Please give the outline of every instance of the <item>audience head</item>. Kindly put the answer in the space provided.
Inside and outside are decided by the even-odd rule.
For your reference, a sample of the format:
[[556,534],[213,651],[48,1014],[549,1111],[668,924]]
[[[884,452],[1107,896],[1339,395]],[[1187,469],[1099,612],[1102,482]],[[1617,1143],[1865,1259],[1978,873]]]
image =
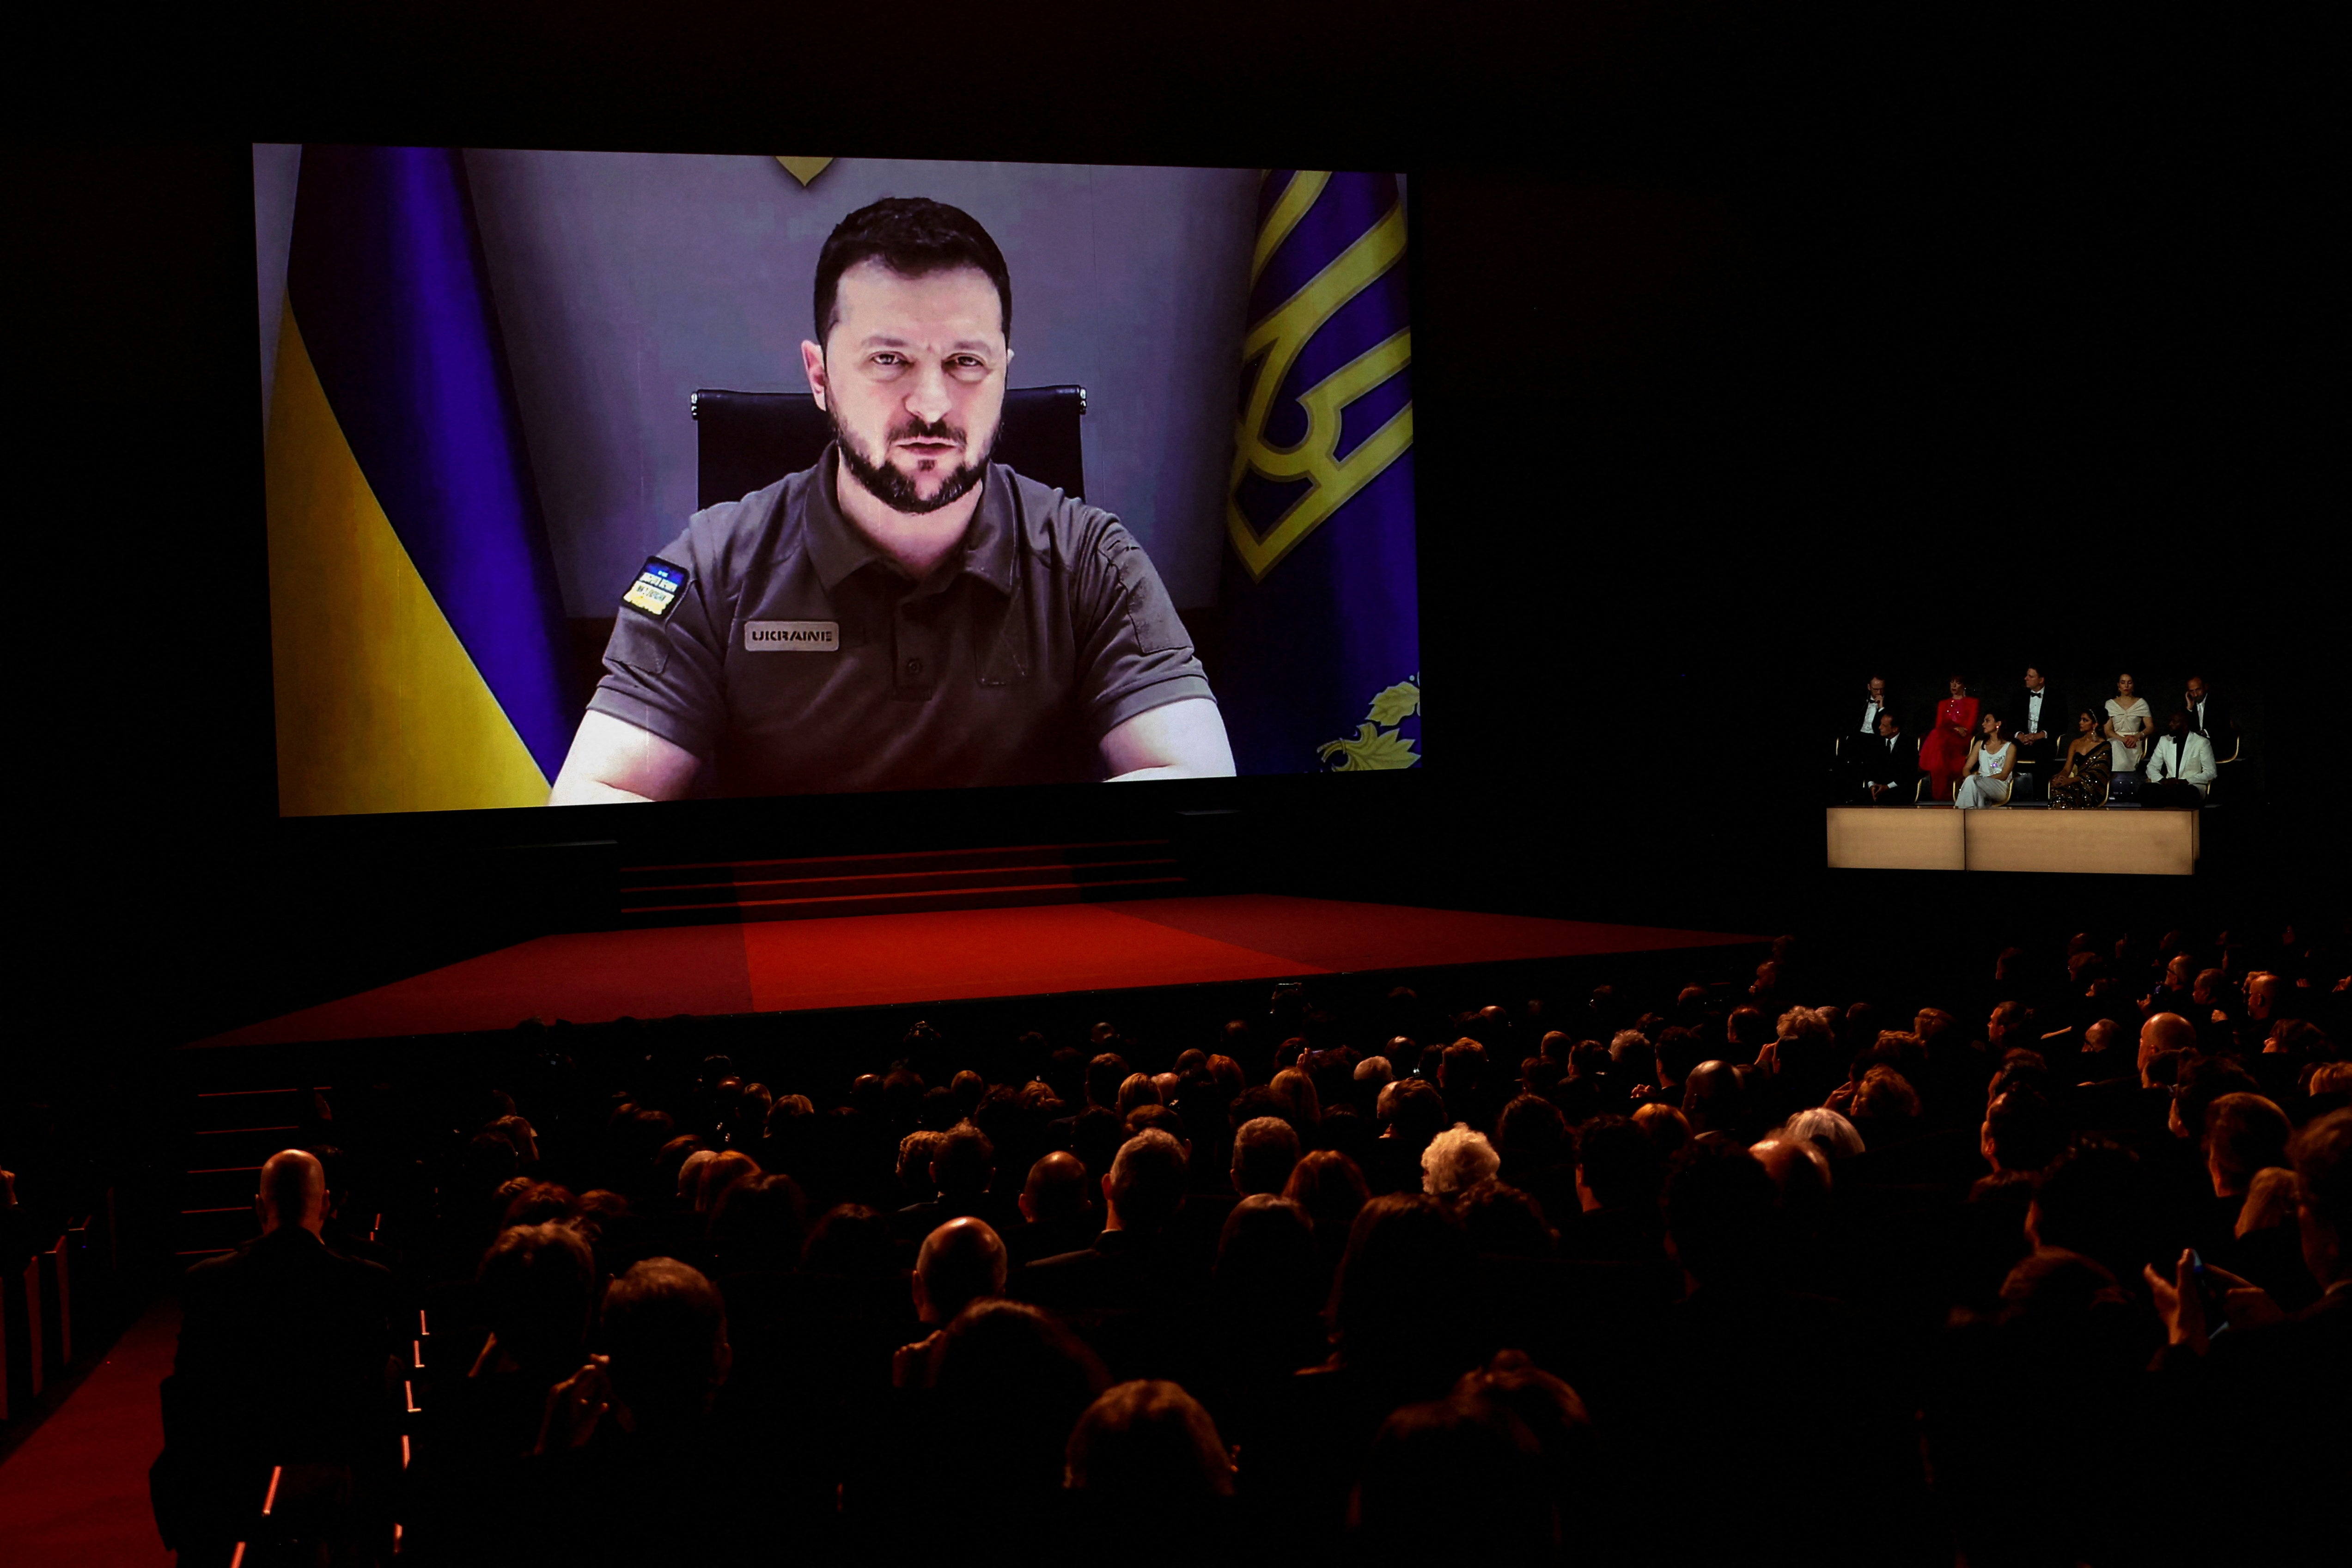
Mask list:
[[1158,1380],[1127,1382],[1108,1389],[1086,1408],[1071,1432],[1066,1447],[1066,1486],[1111,1505],[1129,1519],[1139,1520],[1233,1495],[1234,1468],[1209,1413],[1177,1384]]
[[1113,1107],[1123,1118],[1141,1105],[1162,1103],[1158,1085],[1150,1075],[1135,1072],[1128,1075],[1120,1083]]
[[2297,1210],[2305,1261],[2314,1279],[2326,1288],[2352,1274],[2352,1110],[2336,1110],[2313,1121],[2295,1137],[2289,1149],[2296,1179]]
[[1667,1159],[1656,1142],[1634,1121],[1614,1115],[1592,1119],[1579,1129],[1577,1141],[1579,1194],[1595,1206],[1612,1211],[1653,1212],[1656,1204]]
[[1299,1160],[1284,1189],[1283,1196],[1302,1207],[1313,1222],[1318,1236],[1347,1237],[1355,1218],[1370,1198],[1369,1185],[1360,1166],[1345,1153],[1327,1150],[1309,1152]]
[[1132,1075],[1126,1061],[1114,1052],[1105,1051],[1094,1056],[1087,1066],[1085,1075],[1085,1090],[1088,1103],[1107,1109],[1116,1109],[1121,1085]]
[[1783,1213],[1811,1223],[1827,1205],[1832,1186],[1832,1168],[1824,1152],[1811,1141],[1776,1133],[1751,1145],[1748,1152],[1763,1167],[1778,1193],[1778,1205]]
[[1670,1158],[1691,1140],[1694,1131],[1689,1121],[1678,1108],[1663,1102],[1648,1102],[1636,1109],[1631,1121],[1651,1143],[1662,1161]]
[[1493,1257],[1545,1258],[1553,1252],[1558,1236],[1539,1204],[1531,1194],[1498,1180],[1485,1181],[1459,1196],[1457,1205],[1466,1237],[1476,1253]]
[[637,1423],[646,1426],[673,1425],[704,1415],[731,1363],[723,1302],[717,1289],[698,1271],[672,1258],[659,1258],[641,1261],[606,1288],[600,1329],[614,1401],[626,1406]]
[[2098,1262],[2118,1279],[2137,1279],[2148,1256],[2147,1209],[2151,1196],[2146,1173],[2133,1152],[2104,1139],[2078,1138],[2046,1166],[2038,1177],[2026,1224],[2028,1238],[2034,1246],[2079,1253]]
[[1436,1088],[1421,1079],[1402,1079],[1383,1089],[1377,1102],[1377,1115],[1384,1129],[1384,1134],[1418,1152],[1444,1127],[1445,1105]]
[[1162,1229],[1174,1218],[1183,1201],[1186,1162],[1181,1145],[1168,1132],[1154,1130],[1139,1133],[1121,1145],[1102,1184],[1109,1215],[1107,1228],[1149,1233]]
[[860,1279],[888,1279],[899,1277],[902,1266],[887,1216],[871,1208],[845,1203],[827,1211],[811,1229],[803,1249],[803,1268],[813,1274]]
[[981,1219],[965,1217],[949,1221],[929,1232],[919,1250],[913,1279],[913,1301],[919,1320],[928,1326],[943,1327],[974,1300],[1003,1295],[1008,1265],[1005,1247],[994,1229]]
[[1286,1107],[1288,1119],[1302,1136],[1318,1123],[1320,1117],[1319,1097],[1310,1074],[1296,1068],[1287,1068],[1274,1076],[1268,1086],[1270,1091]]
[[1315,1221],[1299,1204],[1275,1194],[1262,1194],[1243,1197],[1227,1217],[1220,1234],[1213,1272],[1221,1295],[1244,1309],[1312,1310],[1320,1305],[1313,1266]]
[[2298,1179],[2293,1169],[2272,1166],[2256,1171],[2250,1183],[2239,1216],[2233,1226],[2233,1236],[2242,1238],[2253,1232],[2297,1224],[2299,1196]]
[[1748,1087],[1731,1063],[1716,1060],[1704,1062],[1692,1070],[1685,1083],[1681,1108],[1695,1133],[1719,1132],[1736,1135],[1748,1116]]
[[1424,1192],[1439,1197],[1457,1197],[1482,1183],[1492,1179],[1500,1169],[1500,1158],[1486,1136],[1460,1122],[1436,1135],[1421,1153]]
[[1907,1079],[1893,1068],[1883,1065],[1870,1068],[1864,1075],[1853,1098],[1853,1121],[1867,1141],[1874,1135],[1904,1129],[1916,1122],[1922,1111],[1919,1098]]
[[2141,1026],[2138,1040],[2138,1063],[2143,1071],[2153,1056],[2167,1051],[2194,1051],[2199,1040],[2194,1026],[2179,1014],[2166,1012],[2153,1015]]
[[2217,1197],[2242,1197],[2258,1171],[2287,1165],[2286,1149],[2294,1130],[2279,1106],[2258,1094],[2241,1091],[2221,1095],[2212,1101],[2203,1119],[2203,1143],[2209,1175]]
[[970,1120],[960,1121],[943,1133],[931,1151],[929,1176],[942,1201],[972,1203],[986,1194],[992,1180],[995,1152],[991,1140]]
[[1505,1173],[1516,1176],[1547,1169],[1563,1162],[1571,1152],[1568,1126],[1559,1109],[1550,1101],[1536,1094],[1520,1094],[1506,1104],[1496,1121],[1496,1142]]
[[1473,1256],[1466,1237],[1448,1205],[1427,1194],[1392,1194],[1370,1200],[1356,1216],[1335,1282],[1330,1315],[1333,1335],[1349,1364],[1413,1367],[1454,1376],[1466,1342],[1471,1306],[1467,1294]]
[[317,1157],[304,1150],[282,1150],[267,1159],[259,1173],[256,1205],[265,1235],[287,1228],[307,1230],[316,1237],[322,1231],[326,1218],[327,1187],[324,1166]]
[[2185,1058],[2168,1122],[2173,1134],[2202,1148],[2208,1115],[2214,1103],[2227,1094],[2239,1093],[2260,1096],[2260,1083],[2226,1058]]
[[1864,1145],[1861,1134],[1847,1118],[1836,1111],[1824,1108],[1813,1108],[1798,1112],[1789,1120],[1783,1130],[1788,1136],[1808,1140],[1822,1149],[1833,1163],[1864,1152]]
[[2053,1160],[2065,1141],[2061,1118],[2046,1099],[2031,1088],[2020,1087],[1997,1093],[1988,1107],[1979,1131],[1979,1152],[1997,1173],[2038,1172]]
[[1282,1193],[1300,1158],[1300,1140],[1289,1121],[1272,1116],[1255,1118],[1244,1123],[1234,1133],[1232,1160],[1232,1182],[1236,1192],[1244,1196]]
[[755,1174],[732,1185],[722,1194],[711,1215],[709,1230],[717,1258],[725,1270],[789,1270],[799,1258],[804,1237],[803,1196],[797,1184],[783,1174]]
[[934,1421],[961,1463],[1019,1497],[1042,1500],[1059,1489],[1064,1479],[1066,1443],[1076,1421],[1109,1383],[1100,1361],[1061,1321],[1034,1306],[992,1297],[968,1305],[942,1331],[933,1373]]
[[1085,1214],[1090,1206],[1087,1168],[1081,1160],[1067,1152],[1057,1151],[1045,1154],[1032,1164],[1017,1204],[1023,1217],[1034,1225],[1073,1221]]
[[577,1369],[587,1335],[597,1279],[595,1261],[586,1238],[567,1224],[548,1223],[513,1226],[502,1231],[483,1257],[475,1279],[478,1311],[496,1340],[499,1351],[527,1371],[540,1373],[552,1381]]
[[1550,1563],[1557,1554],[1561,1530],[1540,1446],[1510,1405],[1475,1393],[1455,1393],[1435,1401],[1402,1405],[1388,1416],[1377,1433],[1349,1504],[1349,1520],[1361,1559],[1376,1564],[1419,1565],[1454,1561],[1472,1541],[1481,1562],[1514,1565]]
[[677,1167],[676,1196],[684,1208],[698,1212],[698,1205],[703,1169],[717,1158],[718,1152],[707,1148],[696,1147],[686,1152]]
[[761,1173],[756,1162],[749,1155],[739,1151],[730,1150],[716,1153],[698,1168],[693,1203],[694,1212],[707,1216],[715,1212],[731,1188]]
[[1685,1270],[1704,1289],[1711,1286],[1736,1287],[1759,1280],[1771,1247],[1779,1191],[1763,1165],[1743,1149],[1731,1144],[1696,1142],[1682,1152],[1665,1184],[1664,1204],[1669,1243]]

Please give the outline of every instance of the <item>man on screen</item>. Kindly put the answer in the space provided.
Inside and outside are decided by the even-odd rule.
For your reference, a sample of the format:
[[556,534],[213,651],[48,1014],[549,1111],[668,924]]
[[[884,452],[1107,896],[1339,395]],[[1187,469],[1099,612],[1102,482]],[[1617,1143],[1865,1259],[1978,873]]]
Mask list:
[[964,212],[924,198],[885,198],[845,217],[821,250],[814,288],[814,339],[802,343],[803,371],[835,436],[815,467],[696,515],[625,596],[599,684],[552,791],[555,805],[678,798],[706,772],[709,793],[735,795],[1231,774],[1235,771],[1222,719],[1187,633],[1148,557],[1116,518],[991,462],[1006,392],[1012,303],[1009,274],[996,243]]

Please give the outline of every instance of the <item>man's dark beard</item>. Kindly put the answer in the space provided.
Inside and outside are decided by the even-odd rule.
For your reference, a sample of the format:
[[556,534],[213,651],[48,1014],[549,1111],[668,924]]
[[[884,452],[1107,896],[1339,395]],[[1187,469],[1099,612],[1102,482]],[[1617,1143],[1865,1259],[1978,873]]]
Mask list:
[[[878,464],[868,459],[842,425],[836,412],[828,409],[828,418],[845,464],[859,484],[894,510],[916,516],[936,511],[959,500],[982,481],[995,443],[994,436],[977,463],[966,463],[949,473],[937,494],[926,499],[918,493],[914,479],[885,462]],[[929,422],[909,419],[888,431],[884,447],[901,440],[920,438],[953,441],[961,450],[966,442],[966,432],[944,421]]]

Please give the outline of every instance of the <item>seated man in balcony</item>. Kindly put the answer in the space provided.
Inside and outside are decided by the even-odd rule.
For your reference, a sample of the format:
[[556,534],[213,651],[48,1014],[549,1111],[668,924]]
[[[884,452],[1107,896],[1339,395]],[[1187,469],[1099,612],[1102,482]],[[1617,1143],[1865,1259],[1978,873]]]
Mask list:
[[1913,742],[1902,732],[1898,718],[1890,710],[1879,714],[1875,734],[1849,749],[1849,760],[1853,772],[1846,804],[1891,805],[1910,804],[1918,771]]
[[2202,805],[2218,772],[2210,739],[2192,726],[2187,708],[2175,708],[2168,717],[2166,733],[2153,744],[2145,765],[2139,799],[2142,806],[2193,809]]

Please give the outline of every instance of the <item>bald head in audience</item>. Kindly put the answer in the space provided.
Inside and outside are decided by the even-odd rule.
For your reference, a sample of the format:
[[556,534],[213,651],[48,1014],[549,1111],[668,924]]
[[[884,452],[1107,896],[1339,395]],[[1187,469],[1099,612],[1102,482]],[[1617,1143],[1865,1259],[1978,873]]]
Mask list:
[[933,1230],[920,1246],[913,1279],[913,1300],[919,1320],[928,1327],[943,1327],[973,1300],[1003,1295],[1007,1275],[1007,1253],[994,1228],[978,1218],[955,1219]]
[[2151,1016],[2142,1026],[2139,1037],[2137,1064],[2144,1078],[2149,1064],[2158,1057],[2167,1052],[2194,1051],[2199,1042],[2194,1026],[2179,1015],[2167,1012]]
[[316,1157],[301,1150],[284,1150],[269,1157],[261,1169],[255,1204],[265,1235],[290,1226],[320,1234],[325,1217],[327,1191],[323,1166]]

